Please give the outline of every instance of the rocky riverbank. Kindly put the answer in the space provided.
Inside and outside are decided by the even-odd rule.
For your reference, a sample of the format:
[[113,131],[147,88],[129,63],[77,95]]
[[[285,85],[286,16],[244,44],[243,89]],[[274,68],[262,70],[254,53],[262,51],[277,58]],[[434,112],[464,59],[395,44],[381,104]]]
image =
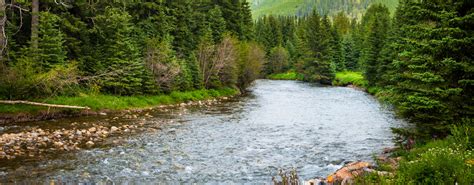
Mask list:
[[[158,130],[161,124],[165,124],[170,121],[152,119],[154,117],[148,113],[155,110],[165,112],[175,109],[186,110],[186,107],[193,106],[212,106],[228,99],[228,97],[222,97],[222,98],[203,101],[197,101],[172,105],[164,105],[153,108],[130,110],[115,112],[96,112],[86,115],[91,115],[102,116],[101,121],[92,123],[84,122],[80,123],[74,122],[64,128],[41,128],[41,125],[13,130],[5,130],[0,126],[0,160],[10,160],[18,158],[30,158],[39,156],[53,152],[58,152],[76,151],[82,148],[88,148],[97,147],[109,142],[116,144],[119,143],[122,135]],[[144,125],[147,123],[152,125]]]

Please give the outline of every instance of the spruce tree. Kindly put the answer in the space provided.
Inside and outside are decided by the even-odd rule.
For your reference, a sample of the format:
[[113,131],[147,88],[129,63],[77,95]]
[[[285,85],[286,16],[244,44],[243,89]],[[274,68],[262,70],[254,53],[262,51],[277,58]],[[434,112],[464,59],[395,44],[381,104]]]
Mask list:
[[99,43],[96,55],[101,57],[100,60],[102,69],[97,72],[109,74],[100,79],[104,90],[106,92],[123,95],[139,94],[142,87],[144,66],[138,46],[132,35],[134,27],[131,21],[131,16],[125,11],[115,8],[107,8],[103,15],[98,15],[95,19],[96,26],[93,33],[97,34]]
[[343,38],[342,44],[344,61],[344,65],[345,65],[347,70],[354,71],[358,69],[356,55],[354,49],[355,45],[352,38],[353,37],[347,36]]
[[336,26],[333,26],[331,30],[331,39],[330,43],[331,47],[331,61],[334,66],[336,71],[342,71],[346,70],[346,68],[343,53],[343,49],[342,45],[341,36]]
[[366,21],[368,33],[365,44],[366,46],[363,59],[364,59],[365,70],[364,73],[369,85],[370,86],[374,86],[379,79],[378,71],[380,66],[379,62],[381,55],[382,48],[384,47],[387,37],[387,33],[389,29],[390,23],[390,14],[388,8],[380,4],[376,4],[369,7],[368,14],[364,16],[364,20]]
[[324,84],[331,84],[333,79],[335,75],[334,67],[331,61],[331,50],[330,41],[331,37],[330,32],[331,27],[327,15],[322,18],[314,11],[313,14],[308,18],[306,34],[309,50],[309,56],[304,57],[304,67],[303,74],[305,80],[318,82]]
[[64,35],[59,28],[59,23],[61,22],[61,18],[54,14],[47,12],[40,12],[39,28],[38,49],[34,55],[37,55],[36,59],[40,62],[43,69],[47,70],[51,69],[55,65],[62,65],[66,62],[67,55],[66,51],[64,47]]
[[472,18],[474,13],[468,1],[456,2],[452,1],[444,2],[434,0],[420,1],[406,0],[402,2],[403,9],[398,9],[397,16],[401,31],[399,43],[402,49],[394,62],[395,70],[394,79],[397,83],[394,86],[395,103],[401,113],[417,123],[420,133],[442,135],[446,134],[448,125],[460,122],[465,118],[473,118],[473,76],[472,63],[473,59],[472,42],[474,35]]
[[210,28],[210,29],[212,32],[213,40],[215,43],[221,41],[225,32],[226,32],[226,22],[224,18],[223,17],[222,12],[219,6],[214,6],[209,12],[207,20],[208,22],[209,27],[204,29],[206,29]]

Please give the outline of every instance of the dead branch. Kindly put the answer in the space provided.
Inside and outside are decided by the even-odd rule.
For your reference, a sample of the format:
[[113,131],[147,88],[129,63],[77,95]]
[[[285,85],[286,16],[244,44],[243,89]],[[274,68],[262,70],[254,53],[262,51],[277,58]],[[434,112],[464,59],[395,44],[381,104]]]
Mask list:
[[5,100],[0,100],[0,103],[5,104],[13,104],[11,105],[20,104],[24,104],[38,106],[45,106],[50,108],[52,107],[57,108],[61,108],[78,109],[84,109],[88,110],[91,108],[87,107],[76,106],[66,105],[49,104],[43,103],[33,102],[29,101],[17,100],[13,101]]

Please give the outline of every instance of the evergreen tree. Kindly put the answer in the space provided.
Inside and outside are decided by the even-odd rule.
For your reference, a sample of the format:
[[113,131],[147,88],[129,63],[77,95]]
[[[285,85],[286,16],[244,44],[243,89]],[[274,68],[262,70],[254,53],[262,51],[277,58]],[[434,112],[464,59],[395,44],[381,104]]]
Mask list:
[[355,45],[352,39],[352,37],[347,36],[343,38],[342,45],[344,61],[344,64],[348,70],[354,71],[358,69],[356,55],[354,49]]
[[144,67],[138,46],[132,35],[134,27],[131,21],[131,16],[125,11],[115,8],[107,8],[104,14],[96,16],[94,32],[98,37],[98,44],[97,56],[100,56],[100,65],[103,69],[97,71],[101,73],[109,73],[101,81],[104,91],[116,94],[127,95],[141,93],[140,89],[142,88]]
[[378,72],[380,67],[379,62],[381,55],[381,51],[385,44],[390,24],[389,9],[382,5],[376,4],[370,7],[366,16],[365,14],[365,19],[369,25],[368,30],[368,34],[366,42],[366,49],[364,53],[365,65],[365,76],[368,81],[369,86],[375,86],[376,82],[379,80],[378,76],[379,76]]
[[399,43],[402,49],[394,63],[395,68],[394,79],[397,83],[394,86],[395,102],[401,113],[417,123],[419,127],[418,131],[425,134],[447,134],[447,125],[459,122],[464,118],[473,118],[473,77],[472,62],[473,58],[472,43],[474,36],[472,17],[474,13],[468,1],[456,2],[452,1],[444,2],[432,0],[422,1],[405,0],[401,2],[403,9],[398,9],[397,16],[401,31]]
[[308,18],[306,34],[309,50],[309,56],[304,57],[304,67],[303,74],[305,80],[318,82],[324,84],[331,84],[334,77],[334,67],[331,61],[330,30],[331,26],[327,17],[328,16],[324,16],[323,19],[314,11],[313,14]]
[[40,12],[39,28],[38,49],[33,55],[37,55],[33,57],[40,62],[42,67],[47,70],[52,68],[55,65],[62,65],[65,63],[67,56],[66,50],[65,50],[63,45],[65,41],[64,40],[64,35],[61,31],[58,26],[61,21],[60,17],[54,14],[47,12]]
[[333,26],[331,30],[331,39],[330,43],[331,47],[331,61],[334,66],[336,71],[342,71],[346,70],[345,62],[344,60],[342,43],[340,34],[339,33],[336,26]]
[[225,32],[226,32],[226,22],[224,18],[223,17],[222,12],[219,7],[220,6],[215,6],[214,8],[209,11],[208,18],[207,22],[208,20],[209,27],[212,31],[213,40],[215,43],[221,41]]

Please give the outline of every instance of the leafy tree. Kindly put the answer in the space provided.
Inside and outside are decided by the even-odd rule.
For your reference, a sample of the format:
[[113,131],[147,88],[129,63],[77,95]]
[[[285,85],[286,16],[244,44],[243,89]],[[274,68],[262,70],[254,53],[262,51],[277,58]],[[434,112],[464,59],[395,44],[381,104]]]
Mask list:
[[257,44],[253,42],[250,43],[246,42],[242,42],[239,47],[238,76],[238,81],[237,85],[239,89],[243,92],[254,80],[258,78],[261,70],[265,61],[265,52],[263,48]]
[[288,68],[289,59],[289,55],[288,51],[284,48],[280,46],[279,46],[272,49],[269,54],[267,66],[266,64],[266,74],[270,74],[279,73],[285,72]]

